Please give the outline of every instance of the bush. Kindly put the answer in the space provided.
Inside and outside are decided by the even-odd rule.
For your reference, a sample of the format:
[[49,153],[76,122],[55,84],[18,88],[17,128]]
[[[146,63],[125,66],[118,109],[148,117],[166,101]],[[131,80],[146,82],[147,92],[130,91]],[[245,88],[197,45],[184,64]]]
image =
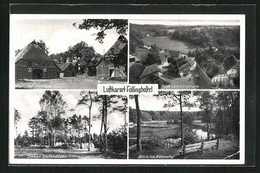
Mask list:
[[157,148],[164,148],[165,145],[162,138],[158,136],[154,136],[154,135],[148,138],[144,138],[141,140],[142,146],[143,149],[146,150],[151,150]]
[[127,134],[126,129],[122,128],[121,128],[116,131],[114,131],[110,133],[107,135],[108,149],[112,150],[114,152],[119,153],[126,152],[127,146]]

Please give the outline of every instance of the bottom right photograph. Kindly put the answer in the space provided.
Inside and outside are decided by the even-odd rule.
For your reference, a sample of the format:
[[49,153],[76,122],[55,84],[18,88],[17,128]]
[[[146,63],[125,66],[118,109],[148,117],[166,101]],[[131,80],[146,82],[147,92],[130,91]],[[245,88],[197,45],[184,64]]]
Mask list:
[[129,159],[222,159],[239,159],[240,155],[239,139],[240,137],[240,95],[239,91],[162,91],[157,95],[134,95],[129,97]]

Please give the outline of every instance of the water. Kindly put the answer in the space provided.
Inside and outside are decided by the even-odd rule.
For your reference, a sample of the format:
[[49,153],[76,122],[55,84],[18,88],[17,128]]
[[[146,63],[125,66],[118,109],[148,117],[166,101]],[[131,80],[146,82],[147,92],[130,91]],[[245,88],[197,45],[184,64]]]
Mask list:
[[[203,140],[207,139],[207,132],[204,131],[200,129],[193,129],[192,131],[196,133],[199,138]],[[215,134],[210,134],[210,138],[215,138],[216,137]]]

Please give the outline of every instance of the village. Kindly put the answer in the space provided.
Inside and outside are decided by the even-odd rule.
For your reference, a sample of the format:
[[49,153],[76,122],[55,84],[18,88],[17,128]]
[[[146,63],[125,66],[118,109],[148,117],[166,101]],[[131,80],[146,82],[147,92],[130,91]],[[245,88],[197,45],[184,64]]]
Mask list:
[[[130,83],[157,83],[161,89],[203,89],[226,88],[239,88],[239,80],[240,66],[239,53],[234,49],[231,50],[227,48],[212,46],[209,43],[209,46],[202,48],[199,46],[194,46],[190,48],[179,40],[174,40],[169,38],[169,34],[174,36],[175,32],[171,33],[161,31],[160,28],[156,30],[155,28],[149,30],[146,25],[135,25],[129,30],[132,31],[132,36],[130,33],[130,44],[129,67],[129,79]],[[161,32],[165,35],[161,36],[156,35],[156,32]],[[137,28],[143,32],[137,33]],[[162,44],[163,39],[166,45]],[[193,30],[188,32],[193,32]]]
[[[239,76],[240,63],[237,57],[233,54],[227,57],[225,57],[223,63],[221,63],[216,65],[214,58],[209,57],[201,63],[197,63],[196,57],[192,57],[187,54],[182,53],[178,51],[160,50],[159,54],[166,57],[164,62],[162,60],[161,64],[155,63],[151,65],[147,66],[143,65],[142,61],[136,56],[129,55],[130,79],[130,83],[158,83],[162,89],[179,88],[191,89],[202,88],[206,89],[215,88],[221,88],[225,87],[236,88],[237,86],[237,82],[235,85],[235,81]],[[144,45],[144,49],[151,49],[151,46]],[[217,51],[217,48],[214,49]]]

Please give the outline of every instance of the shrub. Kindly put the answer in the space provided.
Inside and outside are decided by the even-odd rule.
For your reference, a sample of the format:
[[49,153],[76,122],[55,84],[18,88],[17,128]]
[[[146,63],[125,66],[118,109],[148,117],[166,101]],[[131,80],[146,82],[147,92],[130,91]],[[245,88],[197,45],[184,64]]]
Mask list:
[[147,138],[143,138],[141,141],[142,145],[142,148],[146,150],[151,150],[157,148],[164,148],[165,145],[162,138],[158,136],[154,136],[154,135],[152,136]]

